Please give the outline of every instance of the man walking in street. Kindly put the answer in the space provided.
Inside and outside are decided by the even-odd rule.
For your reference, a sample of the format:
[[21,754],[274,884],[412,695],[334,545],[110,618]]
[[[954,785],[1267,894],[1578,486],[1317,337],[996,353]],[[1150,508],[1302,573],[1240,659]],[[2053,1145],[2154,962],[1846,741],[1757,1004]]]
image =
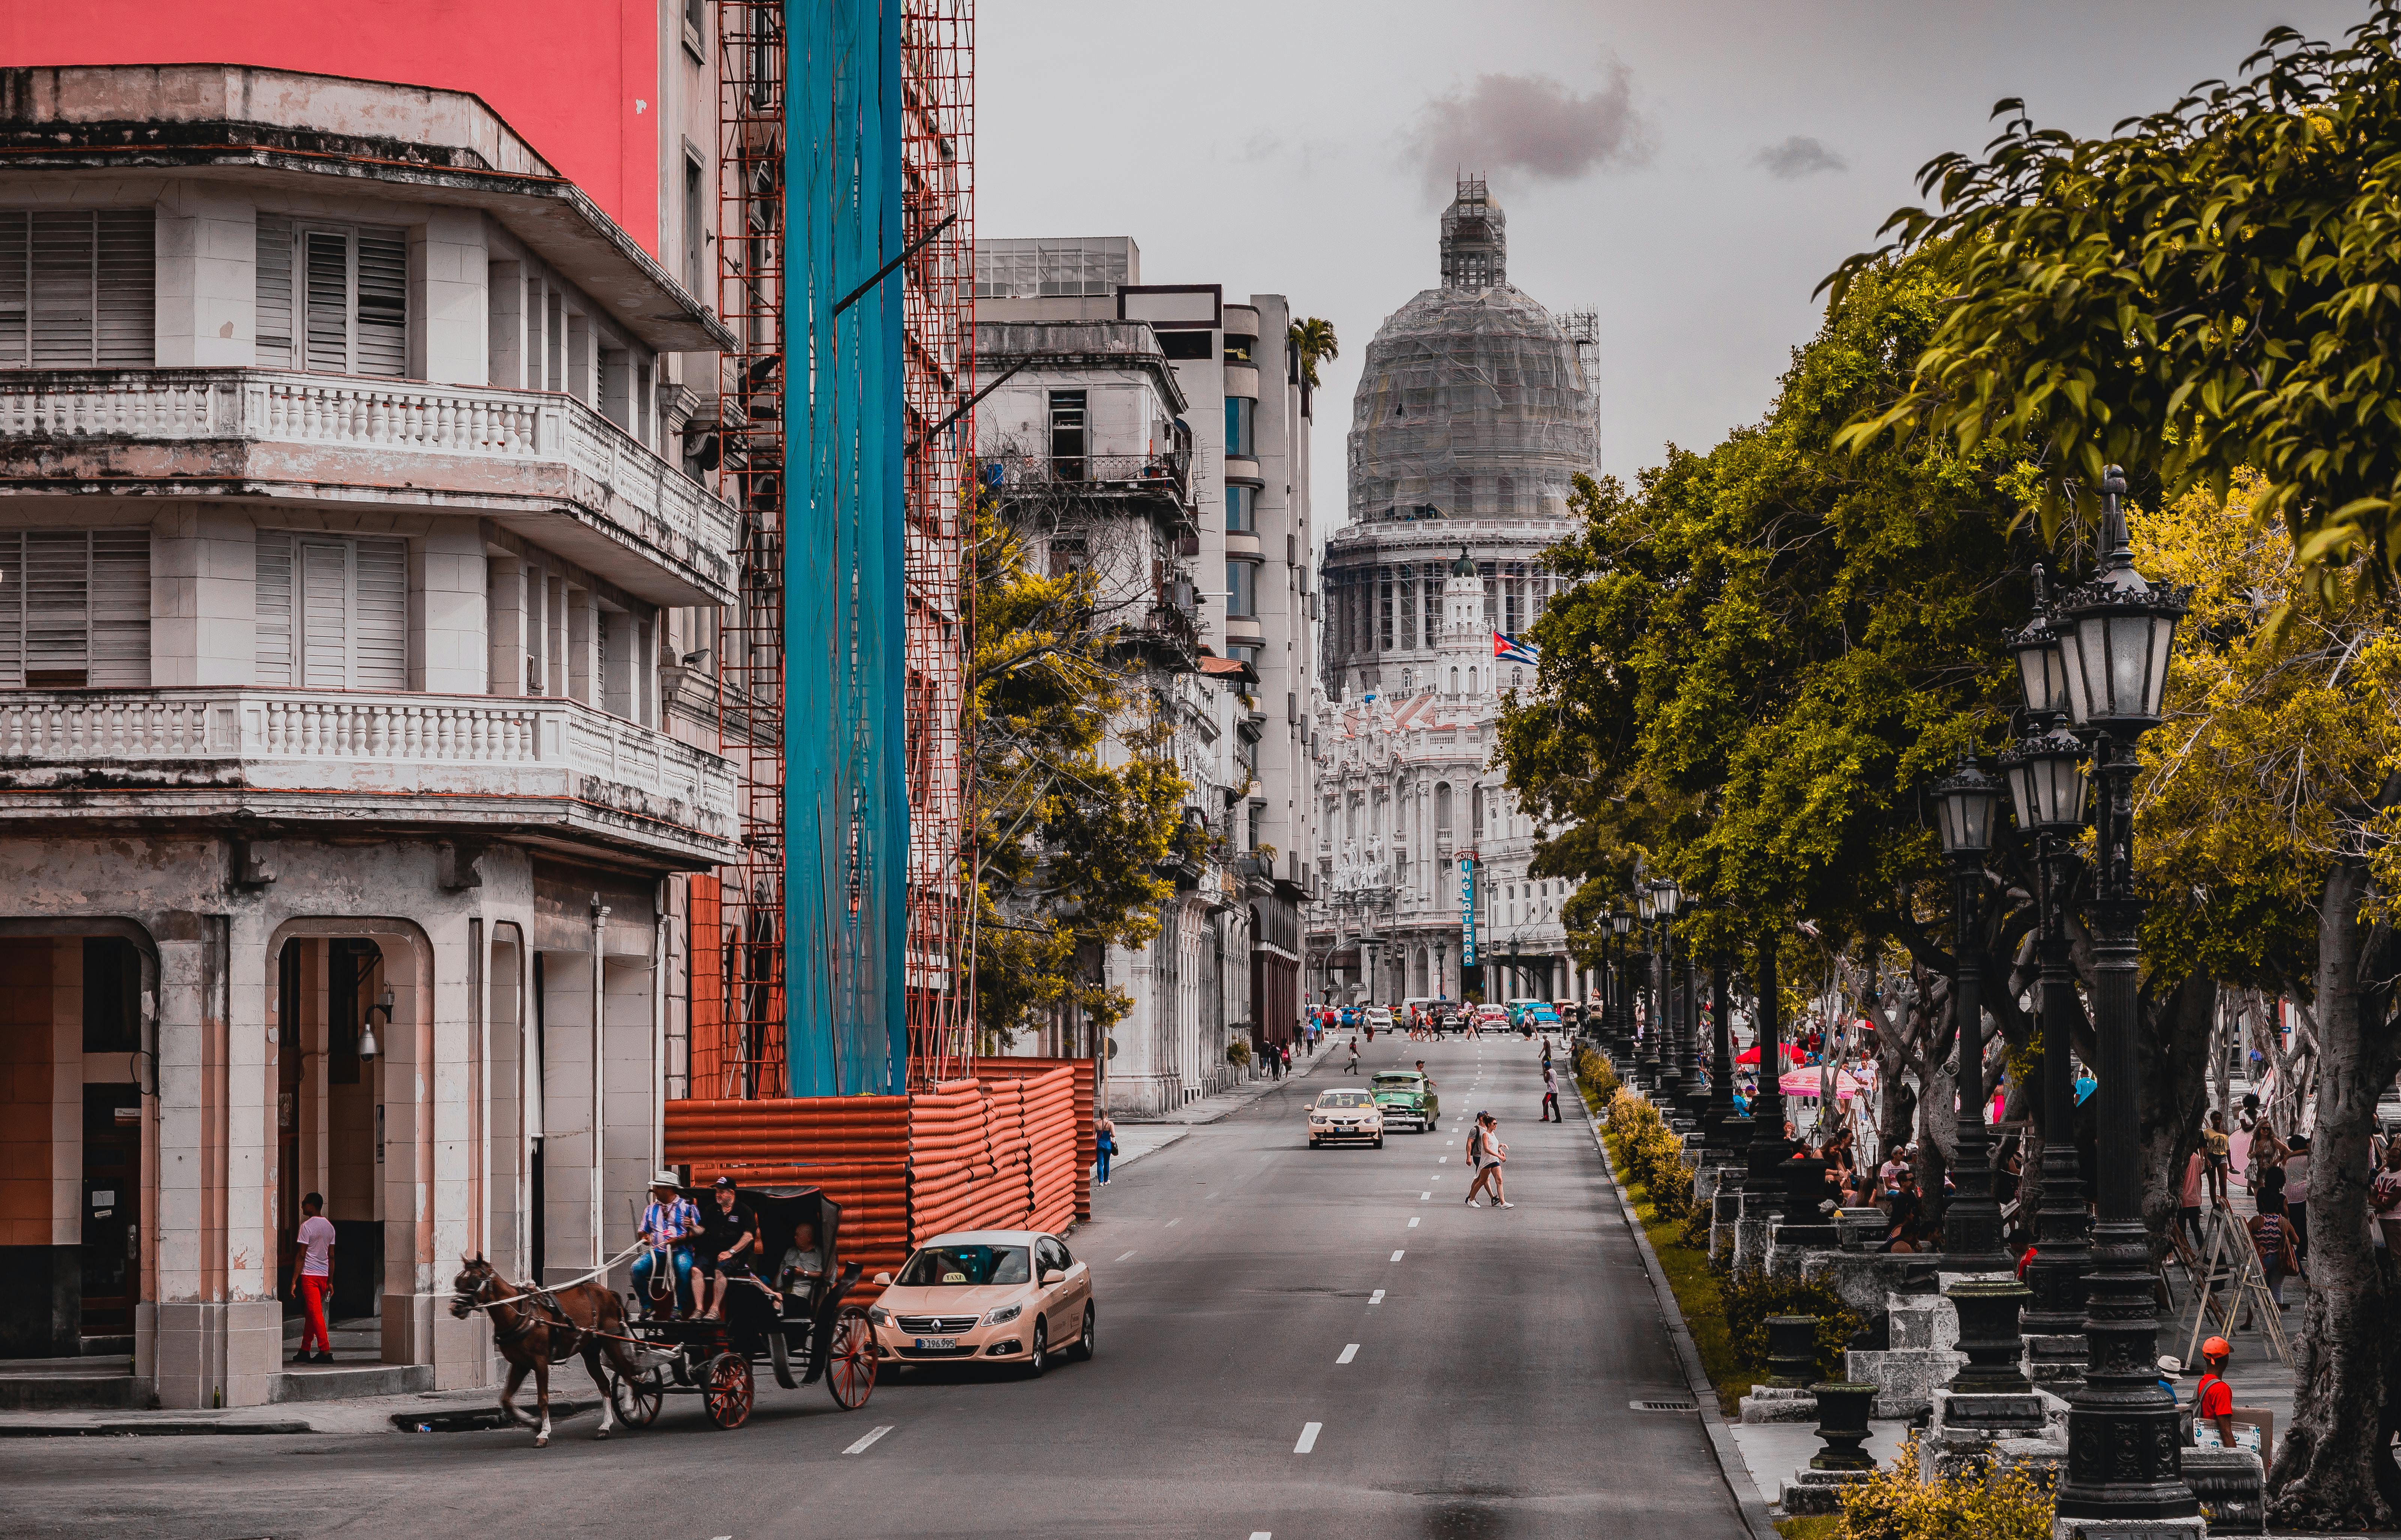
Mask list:
[[[303,1220],[294,1239],[300,1255],[300,1265],[295,1277],[294,1295],[304,1306],[305,1319],[296,1363],[332,1363],[324,1300],[331,1288],[333,1256],[336,1234],[335,1226],[322,1216],[323,1197],[313,1191],[302,1198]],[[312,1358],[309,1345],[312,1338],[319,1347]]]
[[1543,1077],[1544,1091],[1542,1107],[1543,1116],[1537,1121],[1564,1122],[1559,1107],[1557,1082],[1554,1067],[1546,1056],[1543,1065]]

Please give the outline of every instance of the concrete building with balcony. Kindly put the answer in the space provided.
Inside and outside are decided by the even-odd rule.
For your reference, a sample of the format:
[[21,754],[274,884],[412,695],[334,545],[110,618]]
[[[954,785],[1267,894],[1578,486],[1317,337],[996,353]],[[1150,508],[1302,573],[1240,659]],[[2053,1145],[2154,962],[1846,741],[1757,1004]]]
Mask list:
[[1314,701],[1319,891],[1309,915],[1310,985],[1317,997],[1343,1002],[1567,997],[1580,987],[1559,911],[1571,887],[1528,872],[1540,832],[1508,797],[1491,757],[1502,695],[1531,685],[1533,668],[1497,657],[1496,637],[1519,638],[1536,622],[1556,587],[1540,553],[1575,532],[1568,502],[1576,474],[1598,474],[1599,442],[1590,317],[1557,317],[1506,281],[1504,215],[1481,179],[1468,179],[1440,219],[1439,281],[1388,317],[1367,348],[1349,435],[1350,523],[1330,535],[1324,556],[1323,689]]
[[[1299,901],[1305,892],[1311,811],[1306,714],[1317,663],[1310,641],[1309,389],[1287,341],[1291,307],[1281,295],[1228,305],[1218,285],[1144,285],[1136,243],[1121,237],[978,242],[979,359],[989,376],[1020,369],[987,397],[978,416],[978,453],[1015,487],[1040,474],[1050,508],[1115,509],[1102,523],[1153,541],[1114,581],[1160,641],[1159,708],[1174,725],[1173,750],[1194,792],[1187,816],[1206,825],[1214,859],[1206,870],[1177,874],[1178,891],[1147,959],[1114,959],[1137,1003],[1118,1030],[1108,1074],[1114,1106],[1151,1111],[1194,1099],[1237,1076],[1224,1051],[1238,1037],[1258,1047],[1292,1040],[1299,1002]],[[1077,566],[1103,564],[1103,546],[1074,534],[1045,546],[1049,561]]]
[[736,514],[680,469],[675,355],[714,352],[731,340],[695,295],[475,96],[226,65],[18,70],[0,87],[0,1096],[1,1356],[130,1353],[131,1383],[167,1406],[238,1405],[330,1393],[282,1364],[290,1249],[301,1193],[322,1192],[337,1230],[335,1313],[376,1332],[362,1388],[487,1383],[489,1329],[439,1308],[460,1253],[484,1252],[510,1277],[579,1275],[622,1246],[656,1153],[668,988],[668,881],[727,860],[736,836],[728,763],[665,729],[662,678],[685,612],[731,599]]

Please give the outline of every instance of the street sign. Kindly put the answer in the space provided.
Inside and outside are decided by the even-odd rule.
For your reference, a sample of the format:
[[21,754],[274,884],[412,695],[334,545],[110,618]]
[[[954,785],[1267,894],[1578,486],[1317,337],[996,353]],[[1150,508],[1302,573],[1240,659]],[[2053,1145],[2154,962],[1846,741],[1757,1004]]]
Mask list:
[[1461,877],[1462,933],[1461,963],[1463,967],[1476,966],[1475,906],[1475,857],[1471,854],[1462,854],[1457,859]]

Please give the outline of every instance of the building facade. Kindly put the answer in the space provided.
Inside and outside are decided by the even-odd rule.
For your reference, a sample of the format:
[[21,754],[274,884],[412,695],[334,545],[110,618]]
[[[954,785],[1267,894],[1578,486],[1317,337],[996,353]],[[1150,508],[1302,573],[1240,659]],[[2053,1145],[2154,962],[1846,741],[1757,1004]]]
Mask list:
[[460,1253],[483,1252],[511,1277],[582,1275],[621,1245],[658,1151],[671,879],[725,862],[736,843],[731,767],[674,726],[683,615],[731,602],[737,515],[682,470],[680,357],[732,341],[694,292],[479,99],[460,92],[231,65],[19,70],[0,113],[0,875],[14,896],[0,922],[0,1049],[9,1059],[0,1247],[11,1280],[0,1356],[125,1352],[165,1406],[250,1405],[282,1396],[285,1295],[301,1193],[322,1192],[337,1232],[335,1314],[376,1325],[389,1389],[488,1383],[488,1329],[438,1308]]
[[[1117,511],[1088,527],[1144,532],[1152,565],[1110,569],[1126,606],[1188,650],[1161,647],[1151,696],[1194,797],[1186,815],[1206,825],[1214,861],[1204,872],[1182,873],[1148,954],[1107,959],[1108,976],[1129,990],[1136,1007],[1103,1045],[1110,1105],[1128,1111],[1165,1110],[1208,1093],[1241,1074],[1226,1052],[1237,1038],[1257,1048],[1291,1040],[1300,1006],[1299,906],[1310,879],[1309,703],[1316,674],[1309,635],[1310,529],[1308,462],[1311,401],[1288,337],[1293,313],[1282,295],[1228,304],[1219,286],[1143,284],[1138,247],[1129,238],[978,242],[979,356],[987,378],[1020,367],[979,409],[978,453],[989,464],[1041,465],[1049,507]],[[1146,474],[1172,464],[1173,511],[1157,480],[1119,497],[1111,477]],[[1078,565],[1102,560],[1098,543],[1047,557]],[[1047,1051],[1079,1052],[1073,1023]]]
[[1565,997],[1577,987],[1559,911],[1571,887],[1527,873],[1539,831],[1514,803],[1491,762],[1502,696],[1531,683],[1531,668],[1501,659],[1495,637],[1516,638],[1532,626],[1556,587],[1540,553],[1575,531],[1568,502],[1575,475],[1598,473],[1599,437],[1588,317],[1557,318],[1506,281],[1504,216],[1481,180],[1464,181],[1440,221],[1440,281],[1389,316],[1369,346],[1354,400],[1348,457],[1350,522],[1326,540],[1320,646],[1324,688],[1314,699],[1319,894],[1309,909],[1310,989],[1321,1001]]

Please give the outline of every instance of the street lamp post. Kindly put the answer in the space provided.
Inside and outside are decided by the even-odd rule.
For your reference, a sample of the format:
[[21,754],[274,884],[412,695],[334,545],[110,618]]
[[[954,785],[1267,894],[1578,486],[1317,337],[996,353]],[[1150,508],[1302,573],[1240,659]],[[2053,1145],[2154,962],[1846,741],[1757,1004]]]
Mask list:
[[2139,738],[2159,722],[2176,623],[2188,608],[2189,589],[2155,588],[2134,571],[2120,500],[2126,487],[2121,470],[2112,465],[2103,482],[2106,553],[2098,579],[2069,592],[2056,606],[2070,714],[2077,727],[2094,732],[2099,780],[2097,871],[2089,906],[2100,1105],[2097,1213],[2088,1288],[2086,1379],[2070,1399],[2068,1470],[2059,1488],[2056,1514],[2066,1526],[2090,1531],[2095,1523],[2200,1533],[2199,1503],[2180,1474],[2176,1403],[2156,1370],[2157,1328],[2148,1242],[2141,1214],[2142,1180],[2136,1094],[2137,928],[2144,908],[2132,865],[2133,788]]
[[1639,997],[1642,1003],[1640,1047],[1636,1062],[1638,1085],[1648,1095],[1659,1084],[1662,1067],[1660,1045],[1663,1018],[1656,987],[1659,948],[1656,896],[1647,883],[1637,889],[1637,902],[1644,923],[1641,948],[1636,955],[1639,964],[1637,974]]
[[[1684,1073],[1686,1089],[1683,1102],[1688,1117],[1706,1131],[1711,1095],[1704,1070],[1704,1060],[1709,1051],[1701,1026],[1702,1003],[1699,971],[1693,948],[1688,942],[1682,952]],[[1689,915],[1698,905],[1688,895],[1683,895],[1679,912]]]
[[1736,1116],[1733,1097],[1734,1069],[1726,965],[1722,957],[1712,962],[1710,973],[1713,1048],[1708,1111],[1704,1121],[1707,1137],[1704,1148],[1718,1164],[1738,1163],[1750,1132],[1744,1121]]
[[1955,965],[1953,1012],[1958,1085],[1956,1196],[1944,1214],[1945,1256],[1950,1271],[1999,1275],[1965,1279],[1945,1290],[1959,1315],[1960,1348],[1969,1358],[1950,1383],[1954,1391],[2008,1394],[2028,1388],[2016,1365],[2021,1353],[2018,1315],[2030,1292],[2010,1274],[2010,1261],[2001,1249],[2001,1216],[1993,1197],[1989,1142],[1984,1116],[1979,920],[1984,879],[1983,864],[2002,788],[1965,757],[1957,774],[1940,784],[1941,844],[1954,862]]
[[1684,1001],[1679,997],[1676,974],[1678,947],[1673,924],[1681,910],[1681,888],[1672,878],[1659,878],[1650,882],[1661,941],[1658,989],[1662,1007],[1662,1067],[1656,1098],[1672,1122],[1682,1117],[1689,1087],[1686,1081],[1687,1048]]
[[1757,1095],[1754,1100],[1746,1178],[1743,1189],[1744,1220],[1764,1223],[1766,1235],[1772,1238],[1774,1222],[1783,1213],[1787,1195],[1786,1165],[1793,1150],[1785,1134],[1785,1118],[1780,1087],[1781,1063],[1780,1002],[1778,996],[1777,950],[1781,937],[1771,928],[1759,939],[1752,976],[1755,1009],[1755,1040],[1761,1057]]
[[1612,1000],[1615,1013],[1612,1040],[1619,1063],[1631,1067],[1634,1045],[1634,1018],[1631,1007],[1629,983],[1626,974],[1626,956],[1630,942],[1628,938],[1635,923],[1635,917],[1622,906],[1612,909],[1611,927],[1616,943],[1618,961],[1613,978]]
[[2037,1383],[2066,1383],[2080,1378],[2090,1250],[2080,1164],[2075,1141],[2071,1045],[2076,1012],[2065,908],[2076,867],[2072,841],[2086,823],[2089,784],[2081,762],[2088,751],[2076,735],[2057,726],[2067,714],[2065,671],[2055,631],[2044,614],[2043,573],[2035,568],[2037,617],[2014,641],[2024,686],[2028,733],[2003,760],[2020,826],[2037,840],[2043,1140],[2041,1202],[2036,1223],[2037,1252],[2024,1275],[2033,1297],[2021,1321]]

